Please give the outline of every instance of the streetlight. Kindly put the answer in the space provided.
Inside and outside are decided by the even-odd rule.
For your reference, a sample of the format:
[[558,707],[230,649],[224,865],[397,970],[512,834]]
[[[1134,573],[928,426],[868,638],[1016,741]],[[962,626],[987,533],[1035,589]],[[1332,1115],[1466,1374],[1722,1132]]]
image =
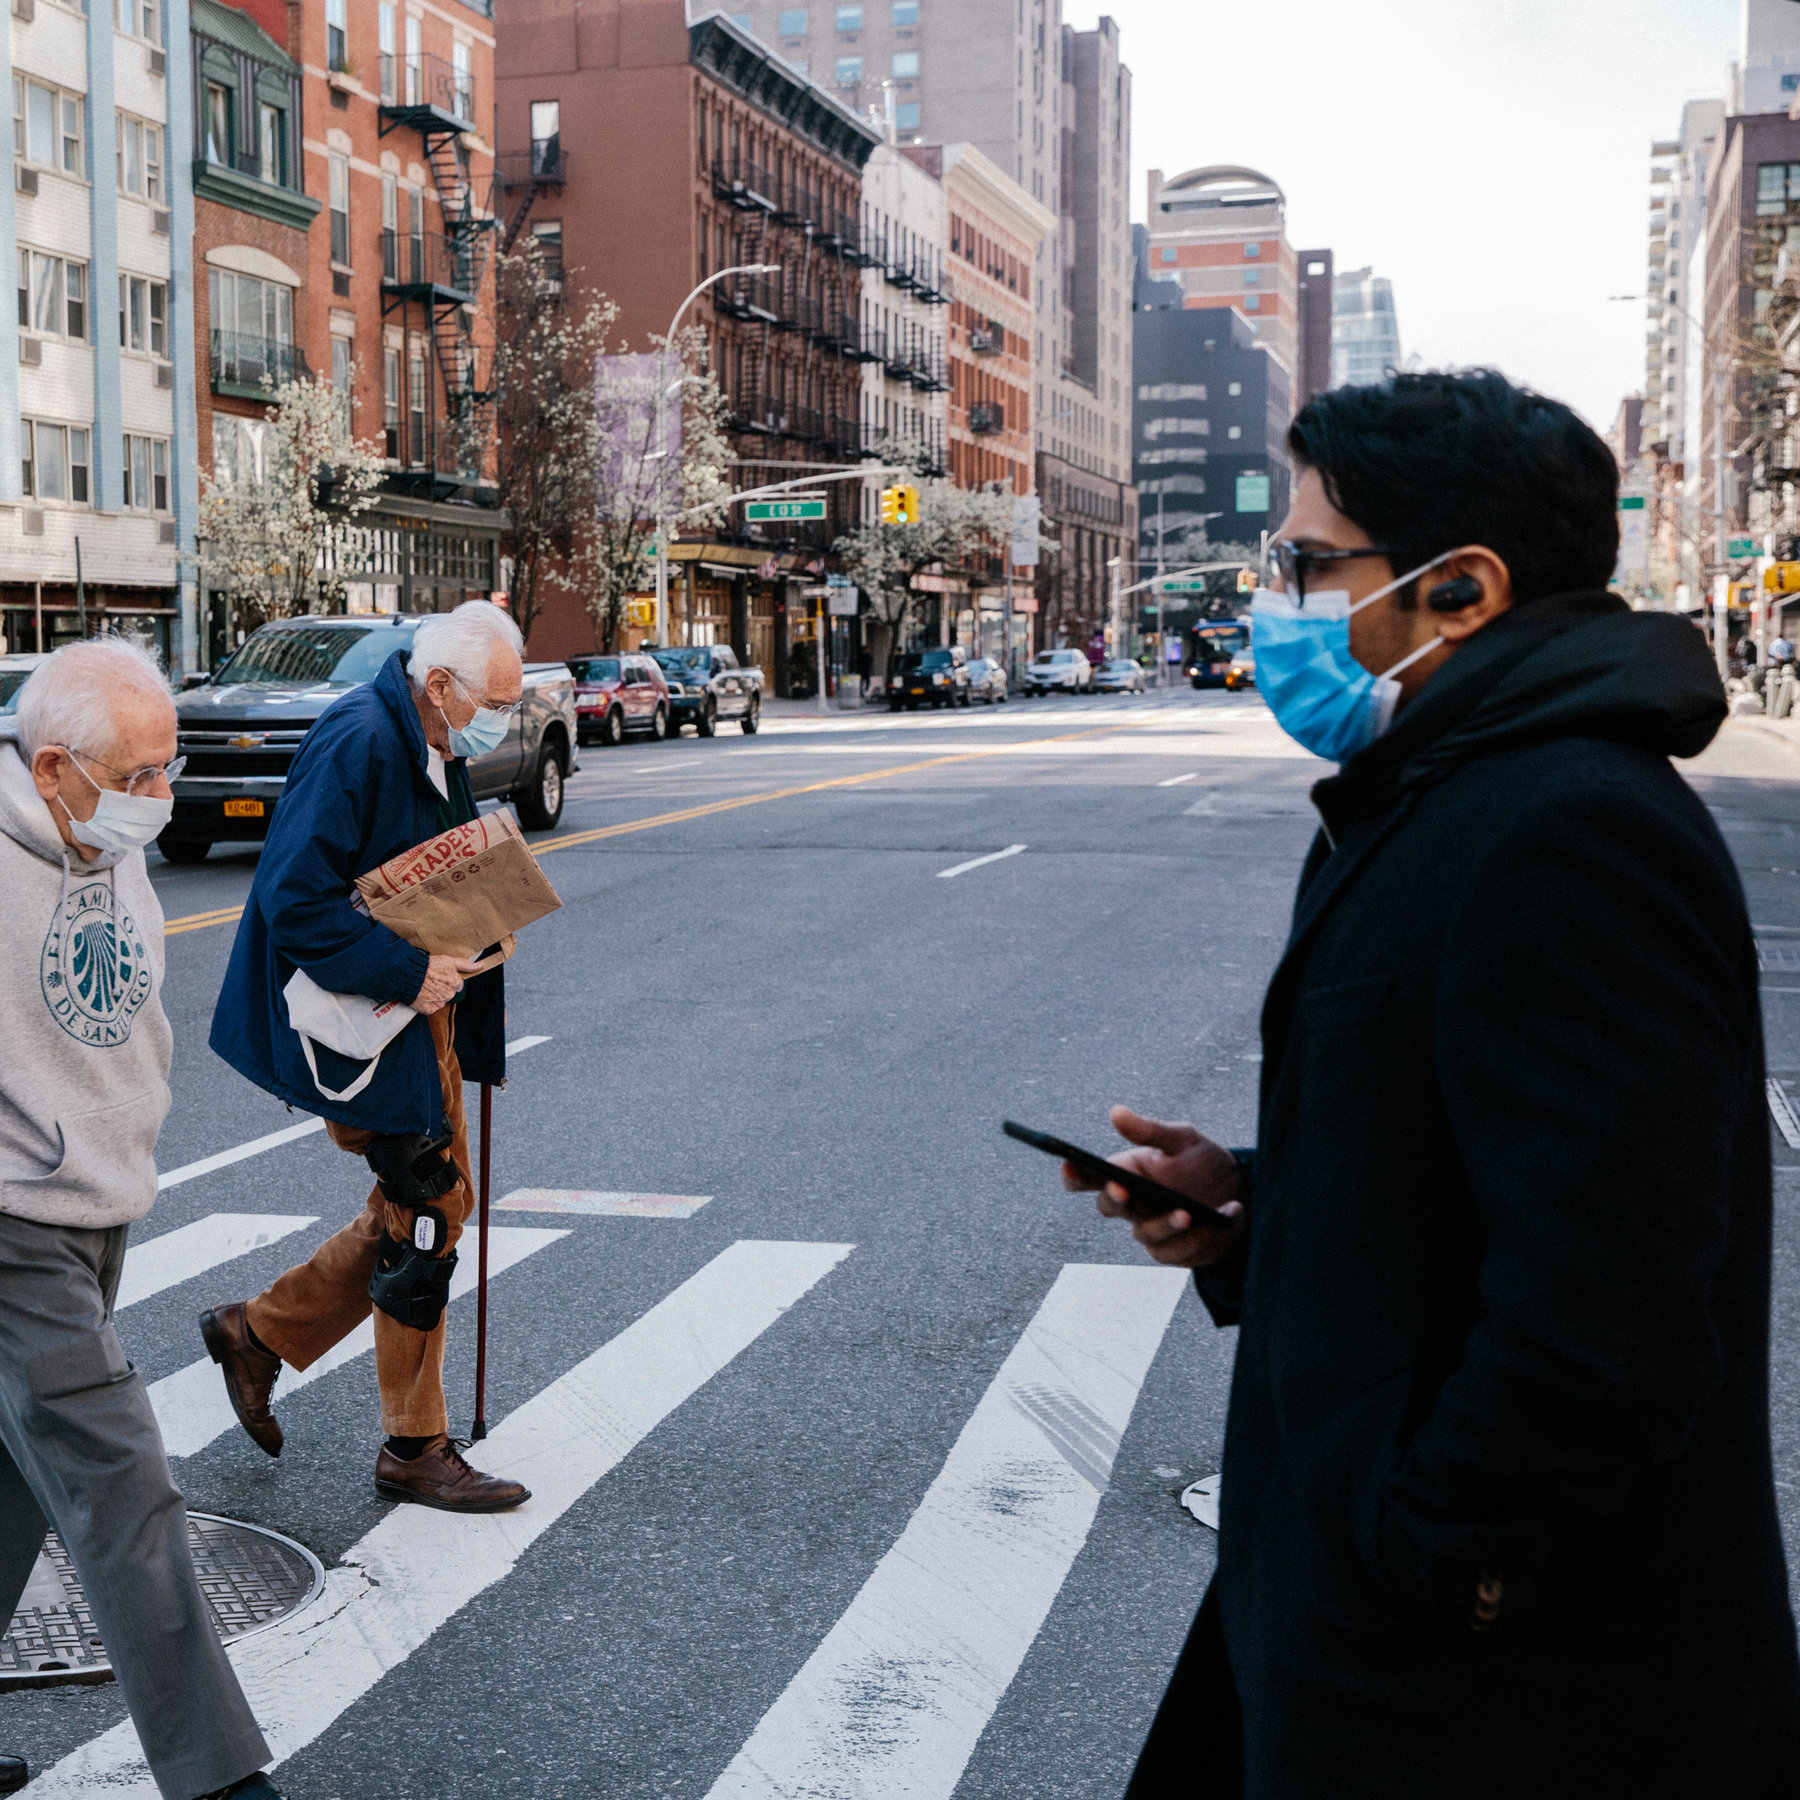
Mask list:
[[[684,299],[673,316],[661,350],[655,418],[657,450],[652,454],[667,460],[666,406],[669,389],[668,355],[682,315],[699,295],[718,281],[735,274],[753,275],[779,273],[782,265],[757,263],[724,268],[700,282]],[[668,640],[668,539],[666,518],[668,473],[663,470],[658,481],[656,533],[656,631],[658,644],[666,647]],[[679,456],[674,459],[679,472]]]

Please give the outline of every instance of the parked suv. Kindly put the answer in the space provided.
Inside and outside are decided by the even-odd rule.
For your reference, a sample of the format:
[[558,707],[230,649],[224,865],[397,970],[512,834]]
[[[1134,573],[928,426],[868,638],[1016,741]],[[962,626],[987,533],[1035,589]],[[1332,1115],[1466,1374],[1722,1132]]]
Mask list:
[[1039,652],[1026,667],[1023,688],[1027,695],[1042,694],[1055,689],[1071,692],[1092,691],[1092,667],[1086,655],[1081,651],[1072,649],[1058,649]]
[[[188,760],[173,788],[174,812],[157,845],[170,862],[199,862],[215,842],[260,842],[265,838],[295,754],[308,730],[329,705],[374,675],[394,652],[408,650],[422,614],[301,616],[266,624],[253,633],[215,673],[176,697],[179,750]],[[565,664],[525,664],[523,703],[499,748],[466,764],[476,801],[509,795],[527,827],[547,830],[560,819],[575,730],[574,685]]]
[[717,644],[665,649],[651,652],[667,683],[671,709],[671,729],[678,732],[683,725],[692,723],[700,737],[712,737],[720,721],[736,719],[745,734],[754,735],[758,731],[763,677],[761,668],[742,666],[731,646]]
[[923,704],[934,706],[967,706],[971,704],[967,650],[961,645],[903,653],[896,659],[889,692],[889,710],[899,711],[902,706],[913,711]]
[[657,742],[666,737],[671,727],[671,698],[660,668],[650,656],[630,654],[573,658],[568,665],[576,680],[575,694],[578,713],[578,743],[597,742],[616,747],[628,733],[646,733]]

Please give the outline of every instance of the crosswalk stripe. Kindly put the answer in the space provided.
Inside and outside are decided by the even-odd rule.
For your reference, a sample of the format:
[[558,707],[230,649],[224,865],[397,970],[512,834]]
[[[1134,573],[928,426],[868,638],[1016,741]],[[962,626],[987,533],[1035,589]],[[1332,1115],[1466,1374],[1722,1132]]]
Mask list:
[[1068,1264],[994,1379],[906,1529],[710,1791],[714,1800],[949,1800],[988,1720],[1014,1677],[1087,1537],[1136,1398],[1186,1281],[1180,1270]]
[[[149,1393],[169,1456],[193,1455],[237,1424],[219,1368],[204,1357],[151,1385]],[[275,1392],[276,1409],[293,1393],[374,1349],[372,1323],[368,1319],[304,1371],[283,1368]],[[490,1229],[489,1278],[502,1273],[568,1233],[565,1229],[494,1227]],[[478,1265],[472,1253],[461,1255],[449,1292],[452,1302],[475,1289]]]
[[224,1263],[274,1242],[316,1221],[317,1215],[214,1213],[142,1243],[129,1244],[114,1309],[132,1306]]
[[[269,1632],[240,1641],[230,1652],[236,1671],[277,1763],[301,1751],[467,1603],[507,1576],[534,1542],[673,1411],[759,1337],[851,1251],[850,1244],[742,1241],[727,1248],[655,1307],[500,1423],[470,1459],[526,1482],[534,1497],[514,1513],[470,1517],[399,1506],[343,1556],[314,1604]],[[154,1794],[133,1727],[127,1721],[92,1740],[49,1769],[29,1790],[36,1800],[91,1800],[96,1792]]]

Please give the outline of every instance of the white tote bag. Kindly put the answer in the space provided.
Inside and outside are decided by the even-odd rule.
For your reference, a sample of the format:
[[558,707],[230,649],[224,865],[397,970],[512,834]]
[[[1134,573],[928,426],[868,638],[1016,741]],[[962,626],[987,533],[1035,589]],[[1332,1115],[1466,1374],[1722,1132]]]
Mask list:
[[[325,1099],[341,1103],[357,1097],[371,1082],[385,1047],[418,1016],[406,1001],[377,1002],[365,996],[335,994],[322,989],[303,970],[296,970],[283,989],[290,1024],[297,1033],[316,1088]],[[361,1074],[342,1091],[327,1090],[319,1079],[314,1050],[315,1041],[346,1057],[369,1062]]]

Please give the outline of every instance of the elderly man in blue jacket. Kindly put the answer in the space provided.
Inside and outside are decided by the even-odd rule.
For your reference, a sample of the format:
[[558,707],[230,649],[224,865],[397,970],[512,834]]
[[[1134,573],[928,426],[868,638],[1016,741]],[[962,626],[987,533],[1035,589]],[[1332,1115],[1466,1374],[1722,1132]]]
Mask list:
[[[505,1511],[529,1497],[522,1485],[473,1470],[450,1438],[443,1388],[444,1314],[457,1239],[474,1202],[462,1100],[463,1078],[494,1084],[504,1078],[503,972],[415,948],[353,904],[355,877],[476,815],[463,759],[496,747],[522,697],[522,641],[510,617],[489,602],[471,602],[419,625],[409,655],[396,651],[373,680],[333,704],[311,731],[296,758],[247,902],[211,1030],[212,1048],[248,1078],[290,1104],[324,1116],[334,1143],[367,1159],[378,1178],[362,1214],[253,1300],[213,1308],[202,1317],[202,1334],[246,1433],[272,1457],[284,1441],[269,1404],[282,1362],[302,1371],[372,1314],[384,1437],[374,1482],[381,1496],[461,1512]],[[289,1021],[282,991],[298,969],[326,992],[408,1004],[420,1016],[383,1050],[372,1070],[315,1043],[312,1063]]]

